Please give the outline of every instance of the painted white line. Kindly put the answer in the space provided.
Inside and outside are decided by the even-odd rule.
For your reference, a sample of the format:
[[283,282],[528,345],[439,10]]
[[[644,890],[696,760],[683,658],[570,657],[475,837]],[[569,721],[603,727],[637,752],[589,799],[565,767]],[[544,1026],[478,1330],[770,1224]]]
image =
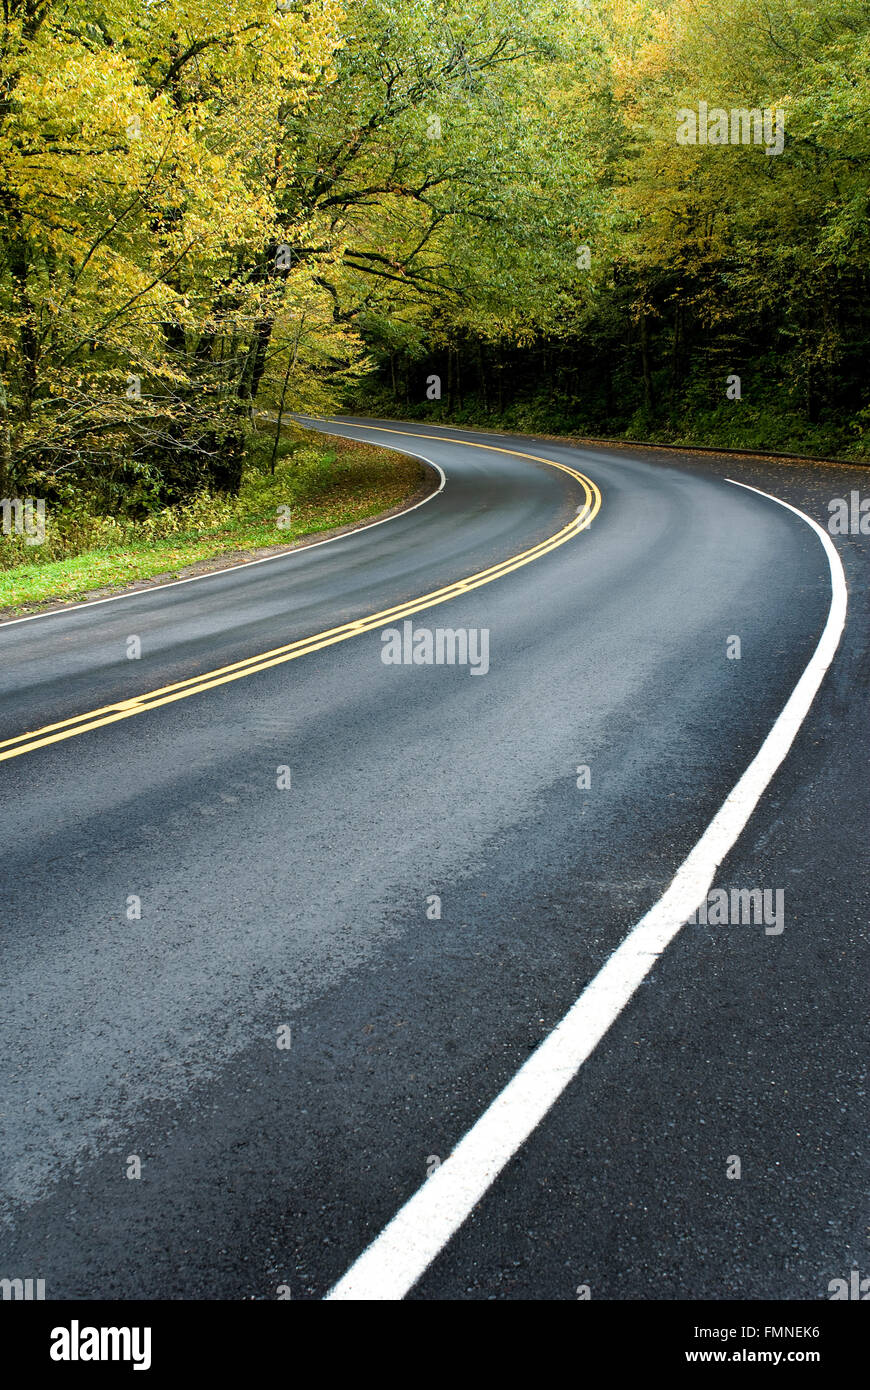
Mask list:
[[[421,453],[393,444],[378,444],[378,446],[421,459],[436,470],[440,477],[439,487],[420,501],[398,513],[325,540],[295,547],[279,554],[224,567],[209,573],[153,586],[149,588],[78,603],[71,607],[53,610],[16,619],[0,620],[0,634],[4,628],[21,623],[65,616],[79,612],[86,608],[112,602],[135,599],[182,585],[219,577],[232,572],[277,560],[290,560],[304,552],[355,536],[361,532],[401,518],[427,503],[443,491],[447,480],[443,468]],[[319,432],[329,435],[330,431],[323,430]]]
[[847,606],[847,587],[841,561],[828,535],[804,512],[756,488],[747,488],[795,513],[819,535],[830,567],[832,599],[826,624],[810,661],[763,744],[677,872],[663,896],[635,926],[570,1009],[444,1161],[325,1297],[330,1300],[400,1300],[416,1283],[569,1084],[660,956],[707,894],[720,864],[740,836],[762,795],[787,754],[832,661],[844,629]]

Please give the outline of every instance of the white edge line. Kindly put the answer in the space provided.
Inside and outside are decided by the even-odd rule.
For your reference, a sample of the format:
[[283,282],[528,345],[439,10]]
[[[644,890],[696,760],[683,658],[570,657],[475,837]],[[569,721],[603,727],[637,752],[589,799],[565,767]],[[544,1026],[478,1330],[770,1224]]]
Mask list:
[[802,511],[760,490],[726,479],[788,509],[812,527],[821,539],[830,566],[832,597],[828,617],[816,649],[787,702],[759,750],[677,872],[664,894],[634,927],[569,1010],[453,1150],[326,1295],[327,1300],[376,1301],[401,1299],[417,1282],[570,1083],[663,952],[707,894],[719,865],[738,839],[770,781],[787,754],[832,661],[844,629],[848,590],[839,554],[822,528]]
[[[110,596],[102,599],[86,601],[67,607],[30,615],[16,619],[0,620],[0,633],[5,628],[21,623],[74,614],[92,606],[123,600],[135,599],[181,585],[222,576],[241,569],[274,561],[291,559],[305,551],[346,539],[366,530],[406,516],[441,493],[446,485],[446,476],[442,467],[421,453],[403,448],[396,443],[377,445],[419,459],[436,469],[440,477],[439,487],[420,501],[398,513],[364,525],[325,540],[304,545],[298,545],[278,554],[225,567],[208,573],[152,586],[148,588]],[[376,426],[349,425],[344,427],[376,429]],[[324,429],[319,431],[327,435],[335,432]],[[313,419],[317,417],[299,417]]]

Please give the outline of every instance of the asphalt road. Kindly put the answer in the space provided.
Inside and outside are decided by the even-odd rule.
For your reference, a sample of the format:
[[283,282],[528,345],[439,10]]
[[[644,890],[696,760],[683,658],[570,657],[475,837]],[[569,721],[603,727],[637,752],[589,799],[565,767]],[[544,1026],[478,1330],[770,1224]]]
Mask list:
[[[446,472],[445,489],[403,517],[272,561],[0,628],[0,743],[252,658],[411,601],[522,554],[575,522],[588,497],[573,474],[501,450],[537,453],[591,478],[603,500],[591,526],[498,578],[413,614],[414,627],[487,630],[490,667],[384,664],[381,633],[389,624],[3,760],[0,1276],[45,1278],[47,1297],[222,1299],[322,1298],[471,1127],[658,898],[762,743],[809,662],[831,607],[831,582],[823,545],[801,518],[725,478],[758,486],[826,521],[828,498],[870,488],[869,471],[597,449],[389,422],[424,440],[343,422],[330,428],[421,454]],[[785,927],[686,925],[553,1107],[409,1294],[422,1299],[575,1299],[582,1285],[597,1299],[826,1299],[831,1279],[869,1273],[865,1095],[868,880],[868,537],[837,540],[850,586],[848,623],[835,660],[790,753],[715,880],[719,886],[784,892]]]

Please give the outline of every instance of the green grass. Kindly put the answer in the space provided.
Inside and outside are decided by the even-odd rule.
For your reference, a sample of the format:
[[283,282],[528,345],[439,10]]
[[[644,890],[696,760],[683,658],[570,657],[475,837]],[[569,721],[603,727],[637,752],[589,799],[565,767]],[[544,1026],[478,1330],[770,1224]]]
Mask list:
[[349,411],[364,410],[367,414],[514,432],[575,439],[596,438],[718,449],[738,449],[812,457],[828,457],[865,464],[870,460],[870,408],[812,423],[780,400],[780,386],[768,387],[744,380],[745,399],[712,407],[700,401],[681,406],[679,410],[651,415],[641,408],[611,419],[581,400],[558,402],[542,389],[507,404],[501,412],[485,407],[480,397],[470,393],[448,413],[447,403],[398,402],[385,390],[370,389],[364,401],[351,398],[344,405]]
[[[325,446],[321,438],[311,434],[295,445],[284,444],[274,476],[263,465],[269,450],[254,447],[252,463],[236,499],[202,493],[186,505],[165,509],[142,521],[95,516],[81,509],[48,513],[45,543],[28,548],[22,536],[0,537],[0,609],[17,610],[51,601],[82,599],[95,589],[116,587],[167,573],[174,576],[193,563],[239,552],[293,544],[306,536],[359,522],[401,504],[423,485],[421,465],[415,460],[354,441],[336,440]],[[287,515],[278,509],[290,507],[289,525],[282,527],[277,523]]]

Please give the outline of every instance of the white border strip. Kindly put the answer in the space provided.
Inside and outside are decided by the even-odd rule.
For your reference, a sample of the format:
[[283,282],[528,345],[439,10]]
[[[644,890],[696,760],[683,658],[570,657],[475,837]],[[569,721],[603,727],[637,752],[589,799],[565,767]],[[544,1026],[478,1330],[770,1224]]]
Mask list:
[[[404,448],[394,443],[384,444],[378,446],[417,458],[433,467],[440,476],[440,484],[436,490],[403,511],[318,542],[297,545],[278,554],[221,568],[208,573],[152,586],[148,588],[114,595],[98,600],[91,600],[17,619],[0,620],[0,630],[20,623],[77,613],[92,606],[123,600],[135,599],[181,585],[213,578],[270,561],[291,559],[305,551],[342,540],[407,515],[443,492],[447,479],[442,467],[421,453]],[[329,436],[338,432],[322,428],[319,432]],[[374,426],[353,426],[353,428],[378,428]]]
[[755,488],[726,479],[786,508],[807,523],[820,537],[830,566],[832,597],[828,618],[813,656],[763,744],[677,872],[663,896],[635,926],[553,1031],[548,1035],[445,1160],[327,1294],[327,1300],[399,1300],[413,1287],[570,1083],[660,956],[707,894],[719,865],[734,845],[791,746],[832,661],[844,629],[847,607],[847,586],[841,560],[829,537],[814,520],[793,506]]

